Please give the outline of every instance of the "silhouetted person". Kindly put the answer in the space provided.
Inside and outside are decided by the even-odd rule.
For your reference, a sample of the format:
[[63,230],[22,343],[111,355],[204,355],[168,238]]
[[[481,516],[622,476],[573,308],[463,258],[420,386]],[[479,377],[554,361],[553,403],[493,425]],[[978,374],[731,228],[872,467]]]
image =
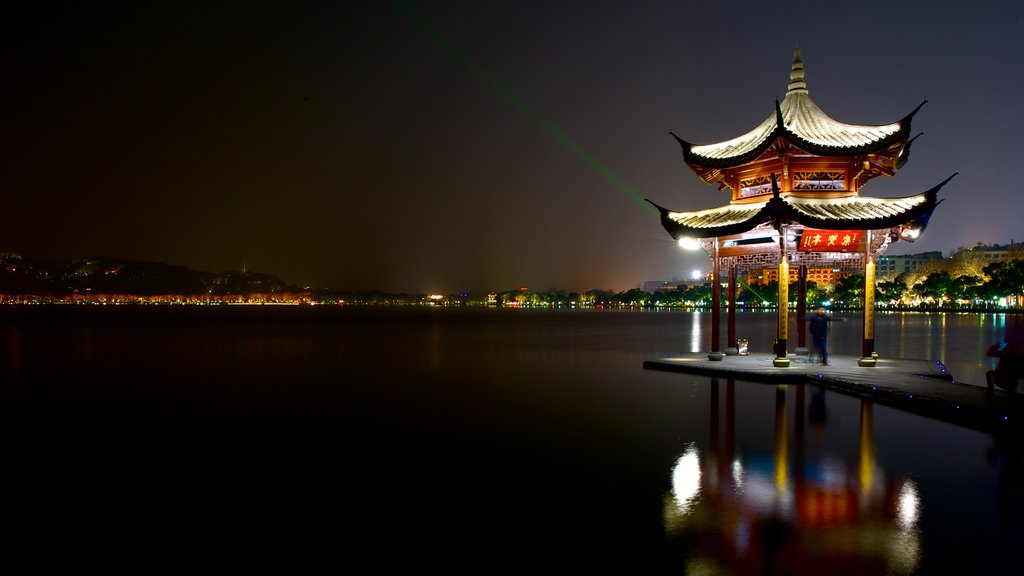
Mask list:
[[824,307],[819,306],[811,317],[806,319],[800,317],[800,320],[805,320],[809,325],[809,330],[812,337],[812,345],[814,349],[820,351],[821,363],[828,366],[827,336],[828,337],[830,323],[836,321],[847,322],[846,317],[834,318],[826,314]]
[[986,371],[986,379],[989,391],[993,391],[995,386],[1014,392],[1017,386],[1019,379],[1024,378],[1024,324],[1019,322],[1007,329],[1001,341],[991,346],[987,351],[987,355],[999,359],[995,370]]

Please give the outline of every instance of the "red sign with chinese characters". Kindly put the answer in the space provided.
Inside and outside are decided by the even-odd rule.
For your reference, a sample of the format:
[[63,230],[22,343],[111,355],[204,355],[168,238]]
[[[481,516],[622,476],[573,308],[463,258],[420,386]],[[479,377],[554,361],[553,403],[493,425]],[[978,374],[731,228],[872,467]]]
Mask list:
[[857,230],[824,230],[804,229],[798,248],[799,251],[825,252],[830,251],[852,251],[857,249],[863,231]]

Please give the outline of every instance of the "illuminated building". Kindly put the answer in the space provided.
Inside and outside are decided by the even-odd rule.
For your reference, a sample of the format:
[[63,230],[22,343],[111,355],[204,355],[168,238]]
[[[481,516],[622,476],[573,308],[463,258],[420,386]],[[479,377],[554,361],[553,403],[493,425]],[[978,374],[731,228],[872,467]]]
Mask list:
[[680,281],[658,280],[653,280],[649,281],[645,281],[639,288],[644,291],[651,294],[655,294],[662,291],[669,291],[677,289],[682,282]]
[[951,257],[962,259],[975,258],[987,263],[1000,262],[1014,257],[1019,258],[1023,255],[1020,250],[1020,245],[1014,245],[1011,241],[1011,245],[984,245],[980,243],[976,246],[961,249],[954,253]]
[[[848,274],[839,269],[828,267],[826,268],[807,268],[805,281],[809,282],[813,282],[819,285],[831,285]],[[747,270],[747,284],[768,283],[775,283],[778,279],[778,270],[775,268],[760,268]],[[789,282],[791,283],[799,281],[799,269],[795,268],[790,268],[789,273]]]
[[877,274],[879,278],[893,279],[903,273],[910,272],[927,263],[934,262],[943,260],[941,252],[933,251],[924,253],[895,256],[883,256],[878,258],[877,263]]
[[[751,269],[775,268],[777,278],[789,278],[792,266],[799,278],[798,317],[805,316],[807,270],[811,267],[864,272],[864,331],[861,365],[874,366],[874,302],[875,260],[893,241],[913,241],[922,233],[939,201],[938,192],[953,176],[921,194],[892,198],[861,197],[860,189],[877,176],[892,176],[907,162],[912,142],[911,121],[924,102],[897,122],[879,125],[850,125],[828,117],[810,98],[799,50],[795,51],[787,94],[764,121],[747,133],[723,142],[695,146],[672,133],[680,145],[686,165],[702,180],[730,193],[730,202],[725,206],[690,212],[676,212],[657,205],[664,229],[682,245],[699,245],[713,262],[711,340],[709,359],[720,360],[726,355],[720,350],[719,313],[723,267],[728,277],[728,353],[736,353],[735,322],[736,275]],[[775,366],[788,366],[788,283],[778,283],[778,331],[775,346]],[[797,353],[806,353],[804,330],[800,325]]]

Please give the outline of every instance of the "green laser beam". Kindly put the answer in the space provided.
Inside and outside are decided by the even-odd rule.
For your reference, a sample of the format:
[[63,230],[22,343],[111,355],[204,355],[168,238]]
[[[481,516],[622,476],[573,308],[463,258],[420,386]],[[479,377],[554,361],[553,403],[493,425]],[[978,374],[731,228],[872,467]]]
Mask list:
[[737,281],[748,289],[752,293],[759,298],[764,302],[767,303],[768,301],[754,290],[753,289],[750,285],[746,283],[741,280],[737,279]]
[[656,208],[649,203],[593,156],[587,152],[563,131],[544,117],[534,108],[513,92],[492,74],[478,61],[469,55],[455,43],[403,2],[394,0],[389,4],[410,23],[427,37],[447,51],[460,64],[476,75],[497,92],[500,96],[555,139],[558,143],[571,152],[616,188],[628,196],[644,209],[656,215],[660,214]]

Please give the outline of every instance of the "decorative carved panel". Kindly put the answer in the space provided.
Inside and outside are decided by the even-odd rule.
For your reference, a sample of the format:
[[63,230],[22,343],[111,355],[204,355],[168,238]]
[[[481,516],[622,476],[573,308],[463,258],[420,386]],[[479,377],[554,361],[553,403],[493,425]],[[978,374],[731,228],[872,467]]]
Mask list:
[[819,171],[815,172],[793,172],[793,190],[842,190],[846,189],[845,173],[833,171]]

